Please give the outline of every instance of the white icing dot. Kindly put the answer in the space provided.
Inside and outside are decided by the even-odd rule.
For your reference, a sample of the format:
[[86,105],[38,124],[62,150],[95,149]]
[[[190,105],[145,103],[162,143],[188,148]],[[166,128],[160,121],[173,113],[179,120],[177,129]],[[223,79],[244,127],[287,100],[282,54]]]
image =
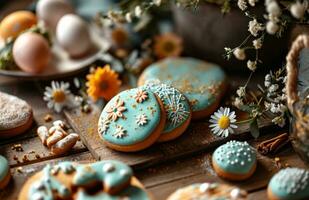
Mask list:
[[199,188],[200,192],[204,193],[208,191],[210,187],[210,184],[208,183],[204,183],[202,184],[201,184]]
[[34,193],[31,197],[32,200],[43,200],[44,198],[43,194],[39,193]]
[[36,182],[35,184],[34,182],[33,188],[37,190],[43,190],[45,188],[43,183],[41,182]]
[[130,174],[130,172],[129,171],[125,169],[121,169],[120,171],[120,175],[123,176],[129,176]]
[[245,197],[247,195],[245,191],[242,191],[242,190],[238,188],[233,188],[235,189],[232,189],[230,193],[230,198],[231,196],[232,200],[236,200],[242,197]]
[[107,173],[113,172],[115,170],[115,166],[111,163],[106,163],[105,165],[104,163],[103,170],[106,174]]

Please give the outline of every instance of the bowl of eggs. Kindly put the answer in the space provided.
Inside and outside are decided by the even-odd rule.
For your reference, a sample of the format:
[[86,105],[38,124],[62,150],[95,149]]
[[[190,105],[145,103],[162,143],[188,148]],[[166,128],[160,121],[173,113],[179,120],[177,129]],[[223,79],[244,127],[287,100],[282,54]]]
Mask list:
[[40,0],[36,5],[36,13],[24,10],[14,12],[3,18],[0,24],[0,75],[22,78],[48,79],[73,75],[83,70],[96,61],[100,59],[101,55],[108,49],[109,45],[101,34],[99,29],[94,23],[90,23],[86,21],[76,13],[68,1],[62,0]]

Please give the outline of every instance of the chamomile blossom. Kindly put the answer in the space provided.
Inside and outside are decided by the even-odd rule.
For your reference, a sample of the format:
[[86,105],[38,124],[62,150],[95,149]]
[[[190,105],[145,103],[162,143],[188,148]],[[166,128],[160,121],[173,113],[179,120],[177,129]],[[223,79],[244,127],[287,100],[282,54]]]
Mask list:
[[226,137],[230,135],[228,134],[233,134],[234,132],[233,128],[234,129],[238,127],[237,126],[236,124],[235,126],[236,118],[235,112],[230,110],[230,108],[225,108],[221,107],[219,110],[212,115],[210,121],[208,122],[213,123],[208,127],[210,127],[213,134],[218,136],[221,137]]
[[48,85],[46,88],[44,94],[44,98],[43,96],[44,101],[47,101],[47,106],[49,109],[53,109],[57,112],[61,112],[64,107],[71,107],[75,105],[74,98],[74,97],[69,89],[70,85],[69,83],[63,82],[59,82],[53,81],[52,80],[50,88]]

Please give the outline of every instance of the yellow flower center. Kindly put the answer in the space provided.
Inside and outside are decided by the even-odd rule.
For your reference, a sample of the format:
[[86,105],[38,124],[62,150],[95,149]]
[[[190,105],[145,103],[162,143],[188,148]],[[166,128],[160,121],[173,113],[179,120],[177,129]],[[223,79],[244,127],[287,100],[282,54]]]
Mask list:
[[218,124],[221,129],[227,129],[228,128],[230,124],[230,120],[228,116],[223,116],[218,120]]
[[60,103],[64,101],[66,97],[65,93],[61,90],[55,90],[53,93],[53,98],[55,102]]

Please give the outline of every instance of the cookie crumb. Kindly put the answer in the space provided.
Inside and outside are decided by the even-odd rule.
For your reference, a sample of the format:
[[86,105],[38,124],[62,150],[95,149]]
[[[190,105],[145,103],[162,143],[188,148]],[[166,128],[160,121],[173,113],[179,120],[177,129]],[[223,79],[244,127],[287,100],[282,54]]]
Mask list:
[[23,168],[21,167],[19,167],[15,170],[19,173],[23,173],[23,170],[22,172]]
[[11,149],[16,151],[19,152],[23,152],[23,149],[21,144],[14,144],[11,148]]
[[82,107],[82,112],[87,113],[87,114],[91,112],[91,106],[87,104]]
[[29,160],[27,154],[24,154],[22,160],[24,162],[28,162]]
[[52,121],[53,117],[52,119],[52,115],[48,114],[46,116],[45,114],[44,120],[45,122],[49,122]]

